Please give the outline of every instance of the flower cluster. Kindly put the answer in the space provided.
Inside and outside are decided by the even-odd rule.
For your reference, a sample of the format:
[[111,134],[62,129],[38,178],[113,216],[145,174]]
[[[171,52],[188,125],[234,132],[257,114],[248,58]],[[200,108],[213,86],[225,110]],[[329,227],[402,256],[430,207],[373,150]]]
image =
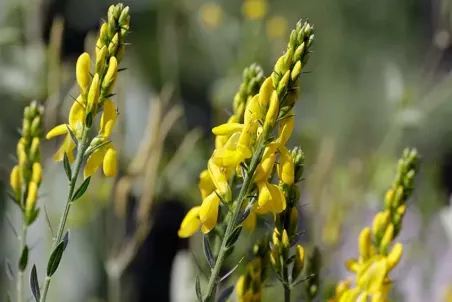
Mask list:
[[[294,125],[294,114],[292,109],[298,96],[299,90],[297,84],[302,68],[307,61],[309,50],[314,38],[313,27],[307,22],[299,22],[291,34],[286,53],[279,58],[272,73],[262,84],[257,95],[248,100],[244,107],[243,122],[239,120],[238,116],[233,115],[228,122],[212,129],[213,133],[217,136],[216,143],[216,148],[208,162],[206,171],[201,174],[202,193],[203,199],[202,205],[191,209],[182,223],[179,235],[183,237],[191,236],[201,224],[203,233],[209,233],[217,224],[220,203],[224,204],[226,208],[235,207],[248,209],[245,224],[253,228],[256,214],[281,213],[286,207],[286,198],[278,185],[271,182],[278,151],[280,155],[281,177],[286,177],[286,169],[290,166],[285,145],[291,135]],[[239,196],[234,204],[231,183],[233,179],[242,179],[242,185]],[[277,138],[272,138],[273,131],[278,128]],[[289,178],[282,181],[294,182]],[[238,111],[240,104],[233,108]]]
[[373,301],[388,301],[387,297],[392,285],[392,282],[389,276],[390,271],[396,266],[402,257],[403,249],[402,243],[398,242],[393,244],[402,227],[402,220],[406,210],[406,202],[412,192],[414,185],[414,178],[417,167],[418,157],[416,150],[407,150],[403,152],[402,158],[399,160],[396,177],[391,188],[387,192],[385,199],[385,206],[383,210],[376,214],[373,221],[372,227],[367,227],[362,230],[359,237],[359,259],[351,259],[346,262],[347,269],[354,273],[356,277],[356,283],[353,288],[350,281],[344,281],[339,283],[336,289],[336,296],[331,301],[349,302],[356,301],[365,301],[369,298]]
[[48,132],[46,138],[50,139],[61,134],[66,136],[61,146],[54,156],[55,160],[62,161],[66,155],[70,164],[74,161],[73,152],[79,141],[86,140],[82,135],[88,133],[97,114],[102,112],[99,133],[91,142],[90,147],[86,150],[89,157],[84,172],[85,178],[92,176],[102,163],[105,176],[114,176],[116,172],[116,151],[109,138],[113,130],[117,115],[116,107],[110,98],[117,79],[118,65],[124,54],[124,40],[129,30],[130,16],[128,7],[119,4],[108,9],[108,21],[101,26],[99,37],[96,44],[96,56],[93,72],[91,66],[91,59],[89,53],[83,53],[78,59],[76,65],[76,79],[81,92],[74,101],[71,107],[67,124],[58,125]]
[[269,271],[269,260],[268,245],[266,240],[262,240],[253,246],[253,258],[246,266],[245,273],[240,276],[236,283],[236,288],[235,288],[237,296],[239,302],[248,302],[261,301],[264,281],[267,279]]
[[10,183],[13,194],[13,199],[24,213],[24,220],[28,226],[36,219],[39,212],[35,207],[38,194],[38,190],[42,177],[42,167],[40,161],[40,142],[43,135],[43,128],[42,124],[44,108],[35,101],[24,109],[24,113],[21,137],[17,145],[17,153],[18,163],[12,170],[10,176]]

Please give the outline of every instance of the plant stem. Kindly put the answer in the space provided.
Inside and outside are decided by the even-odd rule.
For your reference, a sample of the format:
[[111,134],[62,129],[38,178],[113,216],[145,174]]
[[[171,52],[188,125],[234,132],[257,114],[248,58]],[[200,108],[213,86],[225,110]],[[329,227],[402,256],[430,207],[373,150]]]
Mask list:
[[264,143],[267,135],[263,135],[263,137],[259,141],[255,152],[252,158],[249,170],[246,174],[243,184],[238,197],[235,204],[232,215],[228,223],[219,251],[214,268],[212,269],[211,274],[209,280],[207,293],[204,301],[208,302],[212,301],[215,295],[219,274],[225,258],[227,249],[226,246],[227,239],[228,239],[234,230],[236,226],[236,222],[242,207],[243,202],[249,191],[252,181],[254,174],[259,163],[264,150]]
[[[20,270],[19,270],[18,274],[17,285],[17,300],[18,302],[22,302],[23,300],[23,284],[24,272]],[[24,220],[22,226],[22,231],[21,235],[19,239],[20,245],[20,253],[22,254],[23,251],[26,245],[27,227],[27,225],[25,221],[25,217],[22,219]]]
[[[78,141],[78,145],[74,168],[72,172],[71,178],[69,182],[69,192],[64,211],[60,219],[56,239],[55,237],[52,247],[53,251],[60,242],[61,242],[71,205],[72,205],[72,198],[79,173],[80,171],[84,156],[84,154],[88,146],[87,142],[90,129],[91,128],[85,127],[83,131],[81,140]],[[41,297],[40,302],[46,301],[47,294],[51,279],[48,275],[45,280]]]
[[286,302],[290,302],[291,298],[291,290],[289,286],[285,285],[284,286],[284,301]]

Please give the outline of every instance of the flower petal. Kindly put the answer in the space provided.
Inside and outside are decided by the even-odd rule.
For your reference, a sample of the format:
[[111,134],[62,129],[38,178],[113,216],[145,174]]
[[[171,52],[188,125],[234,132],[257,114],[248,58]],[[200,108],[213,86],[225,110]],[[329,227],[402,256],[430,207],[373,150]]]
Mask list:
[[203,200],[200,210],[199,215],[202,225],[202,232],[207,233],[211,231],[215,226],[217,222],[220,199],[217,194],[219,193],[214,191],[207,198]]
[[64,154],[67,153],[68,157],[70,163],[72,163],[74,159],[72,153],[76,146],[71,137],[69,134],[67,134],[62,144],[57,152],[55,153],[54,158],[57,161],[62,161],[64,158]]
[[61,124],[53,128],[47,133],[46,138],[46,139],[50,139],[55,137],[58,136],[63,135],[68,133],[67,125],[65,124]]
[[200,206],[196,206],[189,210],[182,222],[180,228],[178,232],[178,236],[182,238],[186,238],[192,236],[200,226],[201,222],[199,218]]
[[90,155],[85,166],[84,171],[84,177],[85,179],[90,176],[94,174],[103,162],[106,153],[106,149],[104,148],[99,148]]
[[76,101],[72,104],[69,114],[69,119],[68,117],[70,127],[76,136],[77,138],[81,138],[81,133],[82,135],[83,128],[85,121],[85,110],[82,105],[80,101],[81,97],[79,96]]
[[100,126],[100,134],[105,137],[109,137],[112,133],[116,121],[117,115],[116,108],[114,104],[110,99],[106,99],[103,106],[103,112],[101,117]]
[[103,168],[104,174],[108,177],[112,177],[116,175],[117,171],[117,153],[113,146],[109,143],[109,147],[105,154],[103,161]]

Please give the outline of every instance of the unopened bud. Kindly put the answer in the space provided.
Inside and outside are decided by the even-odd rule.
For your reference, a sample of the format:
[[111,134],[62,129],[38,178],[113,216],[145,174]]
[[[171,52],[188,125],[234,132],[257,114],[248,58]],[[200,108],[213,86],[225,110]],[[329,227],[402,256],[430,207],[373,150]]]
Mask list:
[[117,78],[118,68],[118,63],[115,57],[113,55],[110,59],[107,72],[102,83],[102,89],[105,91],[104,94],[108,95],[112,90],[115,84]]
[[93,78],[90,89],[89,88],[88,98],[87,109],[87,113],[92,112],[95,114],[97,111],[97,107],[99,99],[100,91],[100,83],[99,74],[96,73]]
[[302,271],[304,267],[305,255],[305,251],[302,245],[297,245],[296,248],[295,262],[292,271],[292,281],[296,280]]
[[79,56],[79,57],[76,64],[76,79],[81,91],[81,94],[86,94],[87,91],[89,86],[90,80],[90,55],[86,52]]

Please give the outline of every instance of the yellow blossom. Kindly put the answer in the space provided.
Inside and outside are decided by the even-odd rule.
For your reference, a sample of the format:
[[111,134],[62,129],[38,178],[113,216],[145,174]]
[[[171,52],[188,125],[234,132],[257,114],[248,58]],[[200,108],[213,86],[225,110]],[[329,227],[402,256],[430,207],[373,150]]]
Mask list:
[[208,196],[202,202],[199,214],[199,217],[202,224],[202,228],[201,229],[203,233],[207,233],[211,231],[215,226],[217,222],[219,207],[220,203],[220,199],[218,195],[218,192],[214,191]]
[[[103,163],[103,170],[105,175],[109,177],[116,175],[117,156],[116,151],[112,143],[109,143],[96,149],[88,158],[84,171],[84,177],[86,178],[94,174],[100,166]],[[117,115],[116,108],[111,100],[107,99],[104,103],[104,107],[100,123],[100,128],[98,138],[95,144],[106,142],[111,135],[116,121]],[[97,147],[95,145],[91,147]]]
[[189,210],[189,211],[184,218],[181,224],[180,228],[178,232],[178,236],[182,238],[186,238],[192,236],[197,230],[201,225],[201,222],[199,216],[200,209],[201,207],[200,206],[196,206]]
[[69,124],[61,124],[55,127],[48,132],[45,139],[50,139],[58,136],[66,134],[66,136],[61,146],[53,158],[57,161],[62,161],[65,153],[66,153],[71,164],[74,161],[73,152],[76,146],[71,137],[68,129],[70,129],[77,139],[80,139],[83,131],[85,118],[85,110],[80,102],[81,98],[80,96],[73,104],[70,110],[69,115]]
[[278,174],[279,178],[282,182],[286,184],[291,185],[294,183],[294,164],[293,159],[291,155],[285,146],[281,146],[279,149],[280,154],[280,158],[278,166]]
[[198,186],[201,193],[201,196],[203,200],[215,190],[215,186],[211,178],[208,170],[206,169],[201,172],[199,178],[199,184]]

